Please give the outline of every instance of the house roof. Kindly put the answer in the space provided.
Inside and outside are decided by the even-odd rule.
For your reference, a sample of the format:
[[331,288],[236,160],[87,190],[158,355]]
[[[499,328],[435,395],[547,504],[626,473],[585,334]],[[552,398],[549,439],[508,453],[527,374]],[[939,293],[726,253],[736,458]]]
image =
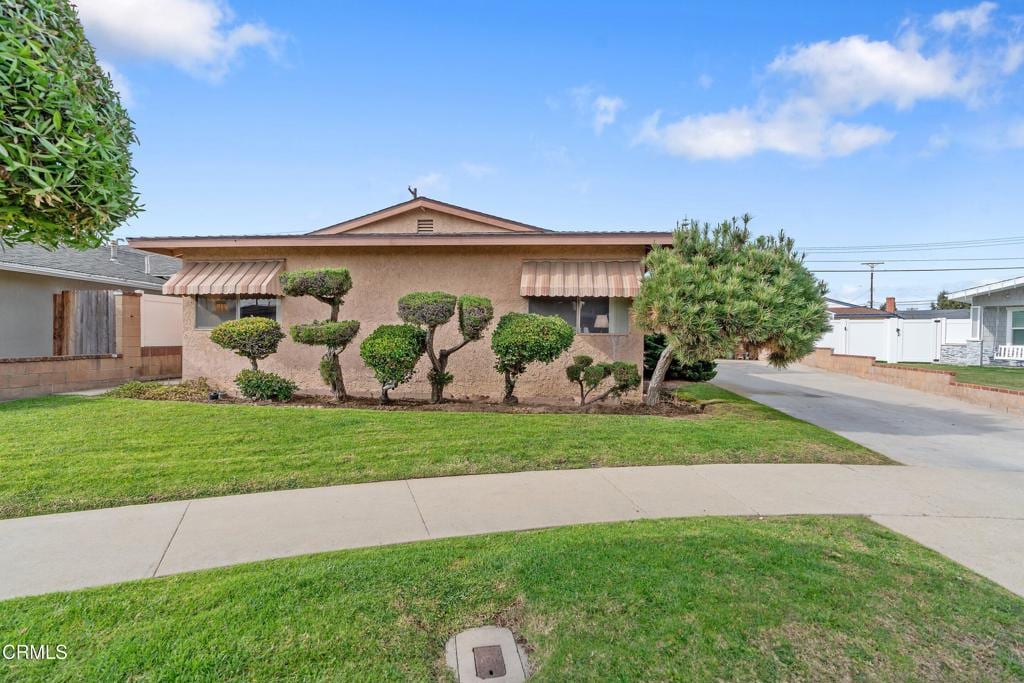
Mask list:
[[[53,250],[30,244],[20,244],[0,249],[0,270],[21,272],[94,282],[154,291],[159,291],[166,280],[182,266],[179,259],[147,252],[123,245],[98,247],[93,249],[79,250],[63,247]],[[147,258],[150,266],[147,272]]]
[[428,209],[442,213],[472,220],[480,223],[515,232],[550,232],[546,229],[429,198],[421,196],[370,213],[316,230],[307,234],[336,234],[346,232],[374,222],[420,209]]
[[828,297],[824,297],[825,301],[831,304],[836,307],[843,308],[850,308],[859,307],[859,305],[852,303],[843,301]]
[[[218,248],[343,247],[379,246],[425,247],[446,246],[495,246],[628,245],[647,246],[655,244],[671,245],[673,232],[667,231],[554,231],[492,215],[425,197],[417,198],[305,234],[279,235],[233,235],[129,238],[129,245],[149,252],[171,255],[181,255],[185,249]],[[467,219],[498,229],[489,231],[420,233],[406,232],[371,232],[356,229],[393,216],[420,209],[428,209]]]
[[425,234],[403,233],[366,233],[310,234],[283,236],[206,236],[131,238],[128,242],[135,248],[160,254],[181,254],[184,248],[251,248],[351,246],[493,246],[620,245],[668,245],[672,243],[672,232],[587,231],[545,232],[523,232],[439,233]]
[[998,292],[1020,287],[1024,287],[1024,275],[991,283],[950,293],[947,298],[955,301],[970,302],[973,296]]

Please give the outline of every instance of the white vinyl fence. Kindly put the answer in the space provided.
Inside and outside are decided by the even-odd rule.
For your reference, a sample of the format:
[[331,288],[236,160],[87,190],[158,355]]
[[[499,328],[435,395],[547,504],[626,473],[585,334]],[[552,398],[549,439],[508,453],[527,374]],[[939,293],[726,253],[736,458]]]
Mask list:
[[815,346],[823,348],[832,348],[834,353],[875,357],[878,361],[893,362],[937,362],[940,356],[940,345],[965,343],[970,333],[970,320],[952,319],[905,320],[897,318],[871,320],[837,319],[832,321],[832,329],[823,336]]

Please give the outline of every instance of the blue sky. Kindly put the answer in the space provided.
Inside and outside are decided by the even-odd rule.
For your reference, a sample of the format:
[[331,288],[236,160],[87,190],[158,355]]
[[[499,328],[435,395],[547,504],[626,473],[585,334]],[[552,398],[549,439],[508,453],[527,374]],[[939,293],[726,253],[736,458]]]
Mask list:
[[[141,142],[134,157],[146,212],[119,231],[120,236],[303,232],[405,200],[408,183],[429,196],[554,229],[669,229],[684,216],[711,220],[750,211],[759,233],[785,228],[803,248],[950,241],[1024,236],[1024,171],[1024,3],[611,3],[292,3],[233,0],[78,0],[82,22],[128,104]],[[813,268],[857,268],[859,260],[885,260],[889,267],[968,267],[1021,265],[1021,271],[886,273],[877,278],[877,293],[910,302],[930,298],[941,287],[953,289],[1024,272],[1023,243],[996,247],[809,255]],[[840,299],[867,300],[867,276],[859,273],[822,273]],[[1018,261],[934,261],[896,264],[895,259],[1014,258]]]

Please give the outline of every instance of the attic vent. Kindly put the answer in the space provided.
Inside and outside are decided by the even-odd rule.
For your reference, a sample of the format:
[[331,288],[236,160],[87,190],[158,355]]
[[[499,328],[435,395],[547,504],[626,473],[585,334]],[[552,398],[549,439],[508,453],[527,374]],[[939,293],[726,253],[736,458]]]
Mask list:
[[433,219],[417,219],[416,230],[417,233],[432,233],[434,230]]

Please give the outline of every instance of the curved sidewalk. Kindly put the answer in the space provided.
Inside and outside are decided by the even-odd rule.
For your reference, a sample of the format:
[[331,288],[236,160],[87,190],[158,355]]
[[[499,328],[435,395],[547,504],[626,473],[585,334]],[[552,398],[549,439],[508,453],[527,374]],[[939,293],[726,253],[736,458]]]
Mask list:
[[936,550],[1024,596],[1024,473],[889,466],[812,465],[742,465],[738,464],[587,469],[466,476],[386,482],[271,492],[0,520],[0,599],[104,584],[307,553],[541,527],[650,518],[716,515],[861,514],[871,518]]

